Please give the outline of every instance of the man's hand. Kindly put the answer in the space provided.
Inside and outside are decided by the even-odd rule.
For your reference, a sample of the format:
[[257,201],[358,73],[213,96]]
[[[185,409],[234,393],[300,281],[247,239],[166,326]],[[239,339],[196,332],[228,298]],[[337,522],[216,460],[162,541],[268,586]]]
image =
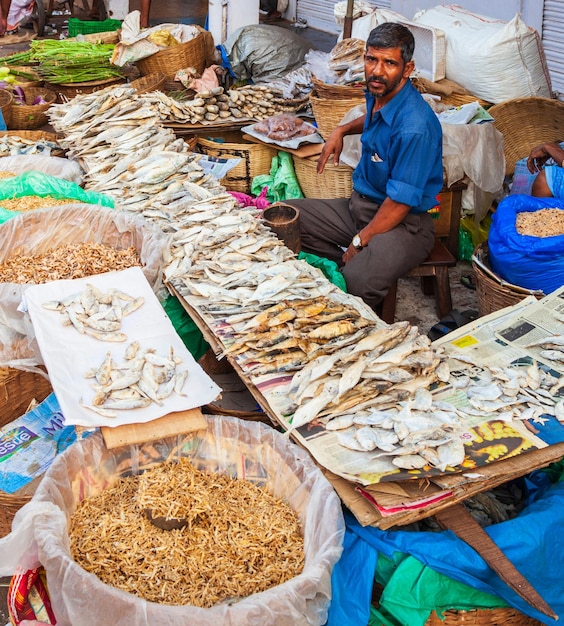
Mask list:
[[337,128],[332,131],[332,133],[324,144],[319,158],[317,162],[317,173],[320,174],[323,172],[325,165],[332,154],[333,156],[333,162],[336,167],[339,163],[339,159],[343,146],[343,136],[339,129]]
[[527,168],[531,173],[535,173],[540,171],[542,167],[550,157],[550,156],[546,149],[545,144],[540,144],[532,149],[528,157],[527,162]]

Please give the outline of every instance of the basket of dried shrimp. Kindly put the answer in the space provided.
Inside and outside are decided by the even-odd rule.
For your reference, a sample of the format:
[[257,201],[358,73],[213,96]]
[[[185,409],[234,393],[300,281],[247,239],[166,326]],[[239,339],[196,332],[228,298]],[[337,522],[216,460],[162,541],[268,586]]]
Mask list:
[[[196,432],[108,450],[99,431],[73,444],[55,459],[33,496],[33,503],[50,505],[38,515],[32,507],[22,513],[22,519],[31,525],[37,541],[37,558],[44,564],[53,608],[62,622],[92,626],[115,621],[115,615],[125,615],[131,623],[158,626],[196,622],[203,626],[233,622],[254,626],[271,623],[273,615],[284,614],[289,623],[325,624],[329,604],[331,571],[342,551],[344,521],[338,496],[314,462],[281,433],[262,423],[215,415],[202,417],[203,427]],[[170,518],[183,514],[184,527],[165,532],[151,522],[162,515],[166,507]],[[189,541],[196,534],[199,541]]]
[[352,175],[353,169],[347,165],[340,165],[336,166],[331,162],[327,162],[322,174],[317,173],[317,158],[305,158],[294,156],[293,161],[297,180],[303,193],[306,198],[349,198],[352,192]]
[[[32,401],[41,402],[51,393],[52,389],[48,379],[41,374],[2,366],[0,370],[0,429],[9,428],[10,423],[25,413]],[[32,482],[14,493],[6,493],[0,489],[0,537],[4,537],[10,532],[13,519],[18,510],[30,500],[37,484]]]
[[352,98],[334,99],[318,96],[314,90],[309,97],[313,114],[315,118],[319,132],[324,139],[327,139],[336,126],[340,124],[343,118],[350,110],[359,105],[363,105],[365,101],[363,93],[359,93],[357,97]]
[[32,130],[37,129],[46,124],[48,120],[46,113],[50,106],[55,103],[57,97],[56,93],[43,87],[20,87],[18,91],[19,96],[14,97],[14,103],[12,107],[12,111],[11,120],[7,127],[11,130]]
[[472,265],[475,274],[479,316],[482,316],[516,304],[528,296],[533,296],[540,300],[545,295],[543,292],[531,290],[515,285],[504,280],[491,269],[489,261],[487,243],[481,243],[476,248],[472,256]]

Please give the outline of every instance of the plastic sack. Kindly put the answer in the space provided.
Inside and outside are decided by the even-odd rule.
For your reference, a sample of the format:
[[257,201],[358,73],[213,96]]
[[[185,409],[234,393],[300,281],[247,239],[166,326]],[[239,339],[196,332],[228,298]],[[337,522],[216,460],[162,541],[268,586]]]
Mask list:
[[222,54],[227,60],[231,71],[238,80],[249,80],[255,83],[275,80],[303,65],[306,53],[313,47],[306,39],[286,29],[272,25],[248,25],[240,28],[233,32],[221,46]]
[[495,104],[511,99],[532,96],[551,97],[551,83],[539,34],[525,23],[518,14],[508,22],[476,14],[456,5],[435,7],[418,13],[414,18],[415,22],[443,30],[446,37],[446,77],[462,85],[472,94],[488,102]]
[[279,151],[277,155],[272,160],[270,173],[256,176],[252,181],[251,186],[251,190],[252,194],[257,196],[263,191],[264,187],[268,187],[266,198],[271,203],[304,197],[296,177],[292,157],[289,153]]
[[[0,264],[17,255],[29,256],[43,254],[59,246],[89,242],[99,243],[119,249],[135,247],[140,256],[143,272],[153,290],[162,301],[167,292],[162,283],[163,253],[170,249],[171,235],[167,235],[158,227],[146,221],[143,217],[95,205],[79,204],[69,204],[64,206],[21,213],[0,226],[0,237],[3,243],[0,253]],[[40,372],[38,365],[43,364],[29,316],[18,310],[28,284],[0,283],[0,366]]]
[[[9,575],[21,562],[22,555],[35,553],[47,574],[52,605],[59,626],[111,624],[115,626],[199,626],[223,624],[234,626],[275,626],[320,625],[325,623],[331,595],[331,572],[342,551],[344,524],[340,501],[330,484],[306,452],[283,435],[265,424],[228,417],[206,416],[208,429],[132,446],[122,446],[108,451],[99,432],[77,443],[59,455],[44,477],[31,501],[16,513],[12,527],[12,533],[0,541],[0,575]],[[81,568],[69,555],[67,520],[81,499],[95,494],[112,485],[118,478],[179,457],[187,457],[200,470],[244,477],[265,487],[268,492],[288,503],[298,513],[305,543],[305,564],[303,572],[285,583],[234,602],[219,604],[207,609],[152,603],[102,583],[99,579]]]
[[175,330],[182,340],[185,345],[196,361],[202,357],[210,347],[204,338],[202,333],[198,327],[175,296],[169,295],[163,303],[163,307],[171,322]]
[[[2,200],[10,200],[15,198],[27,196],[50,197],[58,199],[69,199],[88,204],[94,204],[114,208],[114,199],[101,193],[86,191],[76,183],[54,176],[35,171],[30,171],[14,177],[0,180],[0,209],[2,205]],[[20,213],[16,211],[1,211],[0,216],[0,224]]]
[[489,258],[492,270],[505,280],[515,285],[532,290],[540,290],[546,295],[564,285],[564,235],[541,237],[518,234],[516,226],[517,215],[521,212],[533,212],[544,209],[564,209],[564,200],[553,198],[540,198],[523,195],[511,195],[504,198],[499,204],[493,216],[488,238]]
[[31,154],[29,155],[20,155],[0,157],[0,171],[5,172],[11,172],[17,175],[27,172],[34,171],[64,179],[80,185],[82,181],[84,173],[77,161],[67,159],[60,157]]
[[323,274],[331,283],[340,288],[343,292],[347,293],[347,288],[345,278],[334,261],[309,253],[301,251],[298,255],[298,260],[305,260],[310,265],[320,270]]

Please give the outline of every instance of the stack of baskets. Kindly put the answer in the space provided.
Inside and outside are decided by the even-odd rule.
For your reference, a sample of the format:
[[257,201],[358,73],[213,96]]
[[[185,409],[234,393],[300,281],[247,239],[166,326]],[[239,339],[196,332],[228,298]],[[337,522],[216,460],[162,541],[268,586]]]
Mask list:
[[277,154],[277,148],[247,141],[243,137],[241,131],[216,131],[197,138],[197,145],[198,151],[208,156],[223,158],[240,158],[241,162],[229,172],[221,182],[227,190],[251,194],[252,179],[261,174],[268,174],[271,168],[272,160]]
[[205,70],[207,58],[207,49],[210,33],[204,30],[199,28],[199,34],[195,37],[187,42],[171,46],[140,60],[135,63],[141,75],[145,75],[157,72],[163,73],[169,78],[173,80],[177,71],[185,68],[192,67],[200,74]]
[[309,158],[305,158],[294,156],[293,161],[297,180],[303,193],[306,198],[322,198],[326,199],[335,198],[349,198],[352,192],[352,176],[353,168],[346,165],[340,165],[336,166],[331,162],[326,163],[322,174],[317,174],[317,157]]
[[475,274],[479,316],[483,316],[516,304],[528,296],[535,296],[538,300],[545,296],[542,292],[530,290],[517,286],[505,281],[492,271],[489,263],[487,243],[481,243],[476,248],[472,257],[472,265]]
[[[49,381],[42,375],[12,368],[0,368],[0,428],[4,427],[25,413],[30,403],[34,398],[38,403],[45,399],[52,391]],[[13,518],[18,510],[31,499],[34,491],[30,488],[25,495],[21,494],[11,494],[0,491],[0,537],[6,536],[10,531]]]
[[334,128],[339,125],[344,116],[353,108],[359,105],[363,105],[365,101],[363,86],[354,87],[350,86],[332,85],[324,83],[312,76],[312,82],[315,88],[310,95],[310,101],[312,109],[320,135],[326,140]]
[[[53,91],[43,87],[23,87],[22,89],[25,95],[25,103],[19,104],[15,102],[12,107],[11,120],[7,125],[9,130],[32,130],[37,129],[46,124],[48,120],[46,113],[50,106],[56,102],[57,94]],[[39,96],[43,96],[44,104],[31,104]]]

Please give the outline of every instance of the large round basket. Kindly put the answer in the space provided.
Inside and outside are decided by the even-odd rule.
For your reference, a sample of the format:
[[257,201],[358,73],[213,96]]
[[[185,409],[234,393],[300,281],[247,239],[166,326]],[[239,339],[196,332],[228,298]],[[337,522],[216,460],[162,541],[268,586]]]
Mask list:
[[[56,102],[57,94],[52,90],[41,87],[23,87],[22,89],[25,95],[25,104],[19,104],[15,100],[12,109],[11,121],[8,125],[9,130],[35,130],[46,124],[48,120],[46,113],[50,106]],[[31,104],[37,96],[41,96],[45,100],[45,104]]]
[[250,194],[253,178],[260,174],[269,174],[273,157],[277,155],[276,148],[248,141],[243,138],[241,131],[216,131],[198,137],[197,144],[198,151],[208,156],[224,158],[240,158],[241,162],[229,172],[221,182],[228,190]]
[[477,101],[482,107],[487,108],[491,106],[491,103],[481,99],[471,94],[453,93],[449,95],[441,95],[441,102],[448,105],[452,107],[456,107],[471,103]]
[[335,198],[349,198],[352,192],[352,175],[353,169],[346,165],[340,165],[336,166],[329,162],[326,163],[324,170],[322,174],[317,174],[317,158],[312,159],[293,156],[293,160],[296,176],[301,189],[306,198],[322,198],[326,199]]
[[156,72],[139,78],[134,80],[130,83],[131,87],[135,88],[138,94],[141,94],[157,90],[161,90],[162,91],[168,77],[163,72]]
[[195,68],[197,72],[201,74],[206,66],[206,38],[201,31],[196,37],[189,41],[177,45],[171,46],[150,56],[140,60],[135,63],[142,75],[146,75],[157,72],[161,72],[173,79],[177,71],[183,69],[190,67]]
[[311,104],[313,114],[315,118],[319,132],[324,139],[327,139],[331,133],[341,122],[344,116],[352,109],[357,106],[364,104],[365,100],[362,92],[353,98],[343,99],[334,99],[318,96],[315,92],[311,92],[309,99]]
[[458,626],[462,625],[473,626],[495,626],[499,625],[508,626],[542,626],[541,622],[521,613],[512,607],[505,608],[485,609],[478,609],[466,611],[462,610],[446,610],[442,620],[434,610],[425,623],[425,626]]
[[12,94],[8,91],[4,89],[0,89],[0,108],[4,122],[7,126],[11,122],[13,103],[13,98]]
[[[0,429],[4,427],[25,413],[31,401],[41,402],[51,393],[52,389],[48,379],[39,374],[11,368],[0,368]],[[32,498],[34,490],[31,485],[29,489],[25,489],[26,493],[10,494],[0,490],[0,537],[6,536],[10,531],[13,518],[17,511]]]
[[542,292],[530,290],[508,283],[491,270],[488,255],[488,248],[486,242],[477,246],[472,257],[472,264],[476,279],[476,287],[479,315],[483,316],[516,304],[528,296],[535,296],[538,300],[545,296]]
[[492,106],[488,111],[494,119],[494,125],[503,134],[504,148],[506,163],[506,174],[514,174],[516,161],[528,156],[531,149],[535,146],[545,142],[561,141],[564,136],[564,102],[554,99],[539,97],[528,97],[509,100]]
[[359,97],[359,94],[364,94],[365,84],[363,83],[352,86],[353,85],[341,85],[325,83],[314,76],[312,76],[312,83],[318,96],[334,100],[355,98]]
[[96,81],[91,81],[74,83],[56,84],[46,83],[46,86],[58,94],[57,101],[59,103],[63,103],[67,102],[78,95],[93,93],[110,86],[125,82],[125,78],[118,76]]

